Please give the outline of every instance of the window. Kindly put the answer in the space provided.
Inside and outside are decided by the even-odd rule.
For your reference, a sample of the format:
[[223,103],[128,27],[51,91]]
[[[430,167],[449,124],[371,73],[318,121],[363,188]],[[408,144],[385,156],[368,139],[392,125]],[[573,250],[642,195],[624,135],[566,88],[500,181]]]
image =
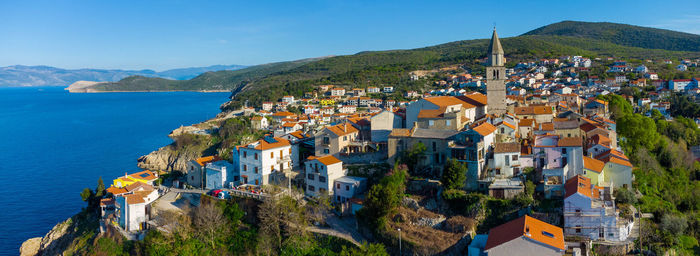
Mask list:
[[313,174],[308,174],[307,177],[309,180],[314,180],[314,178]]
[[254,155],[254,159],[257,160],[258,160],[258,155],[256,152]]
[[542,231],[542,235],[552,238],[554,238],[554,235],[551,233],[544,231]]
[[319,176],[319,182],[321,182],[325,183],[326,181],[326,177],[324,176]]
[[270,166],[271,168],[270,167],[271,171],[274,171],[274,166]]
[[434,120],[429,120],[429,127],[432,127],[434,124]]
[[341,201],[341,197],[339,196],[337,196],[337,201]]
[[308,185],[307,188],[308,190],[313,192],[314,190],[315,192],[315,187],[311,185]]
[[244,168],[243,167],[244,171],[247,171],[248,167],[247,169],[247,165],[244,164],[243,166]]
[[449,127],[450,125],[451,127],[451,120],[446,120],[445,123],[445,125]]
[[274,152],[270,152],[270,157],[273,158],[274,158]]
[[190,170],[194,170],[194,168],[195,167],[191,166]]
[[585,175],[587,175],[587,172],[584,168],[583,173]]
[[324,149],[323,152],[325,154],[329,154],[329,149]]
[[330,140],[329,137],[323,137],[323,144],[330,144]]
[[254,173],[256,173],[257,175],[258,171],[258,167],[255,167],[254,169]]
[[518,155],[512,155],[511,157],[513,161],[517,161],[518,159]]
[[346,191],[349,191],[350,186],[348,185],[346,185]]
[[504,128],[500,128],[500,132],[501,134],[505,133],[505,129]]
[[510,159],[507,155],[505,158],[505,165],[508,166],[510,165]]
[[288,151],[289,151],[289,154],[292,154],[292,149],[290,147]]
[[567,154],[567,148],[562,148],[562,154]]
[[436,142],[432,142],[432,148],[433,152],[437,151]]
[[343,139],[345,141],[347,141],[347,136],[344,136]]
[[576,233],[581,233],[581,225],[576,225]]
[[279,155],[281,159],[283,156],[283,150],[280,150],[280,154]]
[[520,173],[520,168],[517,167],[512,170],[514,170],[513,174],[514,172],[514,175],[516,175]]
[[247,151],[244,151],[243,153],[243,157],[246,158],[247,156]]
[[340,189],[340,183],[336,183],[336,188],[339,189]]

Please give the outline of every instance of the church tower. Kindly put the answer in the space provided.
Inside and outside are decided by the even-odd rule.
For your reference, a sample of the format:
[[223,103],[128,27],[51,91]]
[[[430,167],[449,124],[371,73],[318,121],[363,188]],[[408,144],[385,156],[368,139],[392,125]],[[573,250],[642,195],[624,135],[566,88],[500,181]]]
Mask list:
[[488,114],[500,116],[506,113],[506,94],[505,79],[506,81],[504,62],[505,64],[504,52],[495,29],[494,28],[488,51],[488,57],[486,71],[486,86],[488,109]]

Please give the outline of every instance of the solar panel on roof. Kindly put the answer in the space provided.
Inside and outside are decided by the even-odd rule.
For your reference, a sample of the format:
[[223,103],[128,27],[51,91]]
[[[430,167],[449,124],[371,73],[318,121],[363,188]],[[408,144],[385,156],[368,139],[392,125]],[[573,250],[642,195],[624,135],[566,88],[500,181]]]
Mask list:
[[268,136],[264,137],[264,140],[268,143],[275,143],[279,142],[273,137],[271,136]]

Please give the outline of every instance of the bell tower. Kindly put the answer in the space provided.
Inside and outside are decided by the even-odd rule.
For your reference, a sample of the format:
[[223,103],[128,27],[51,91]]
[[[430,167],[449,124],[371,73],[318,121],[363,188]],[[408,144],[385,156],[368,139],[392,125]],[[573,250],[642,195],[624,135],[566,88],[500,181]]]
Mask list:
[[505,98],[506,94],[505,81],[506,80],[504,62],[505,64],[504,52],[499,39],[495,28],[494,28],[488,51],[488,57],[486,71],[486,86],[488,109],[488,114],[496,116],[500,116],[506,113],[506,105]]

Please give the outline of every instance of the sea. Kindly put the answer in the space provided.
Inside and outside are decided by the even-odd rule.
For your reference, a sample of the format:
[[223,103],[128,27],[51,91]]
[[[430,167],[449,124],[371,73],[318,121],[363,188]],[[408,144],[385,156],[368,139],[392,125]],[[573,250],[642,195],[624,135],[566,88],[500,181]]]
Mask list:
[[52,227],[77,213],[86,206],[79,194],[86,187],[94,188],[101,176],[107,186],[118,176],[138,171],[137,158],[172,142],[168,135],[172,130],[184,125],[190,125],[214,117],[219,111],[219,105],[227,101],[230,93],[166,92],[110,93],[69,93],[62,87],[12,87],[0,89],[0,255],[19,255],[20,244],[28,238],[44,236]]

